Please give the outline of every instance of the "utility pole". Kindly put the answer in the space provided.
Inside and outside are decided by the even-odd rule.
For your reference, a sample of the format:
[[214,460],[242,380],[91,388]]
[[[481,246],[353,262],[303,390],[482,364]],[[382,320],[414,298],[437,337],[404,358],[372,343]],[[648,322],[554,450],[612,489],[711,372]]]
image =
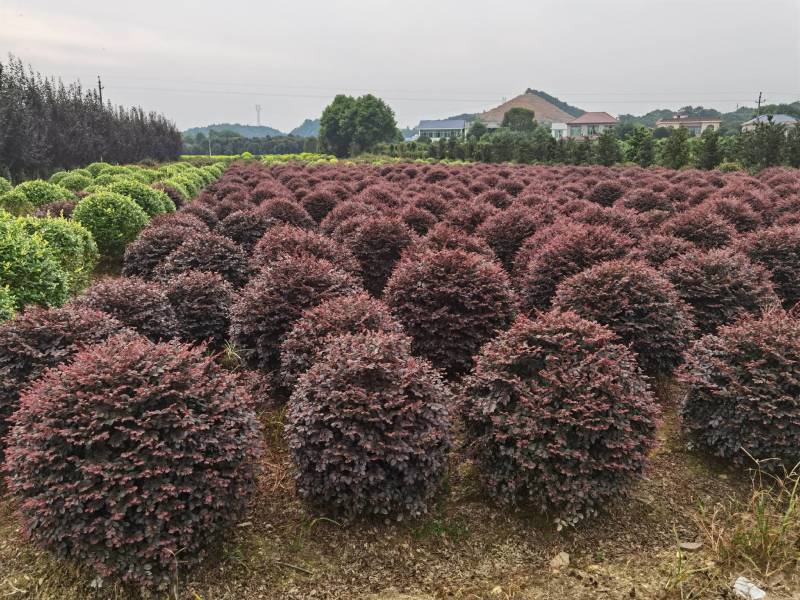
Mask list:
[[762,101],[764,100],[762,97],[762,92],[759,92],[759,95],[757,101],[757,116],[760,116],[760,112]]
[[98,74],[98,83],[99,101],[102,108],[103,104],[103,95],[102,93],[104,88],[102,84],[100,76]]
[[211,149],[211,136],[212,130],[209,126],[208,133],[208,154],[210,158],[212,156]]
[[261,118],[260,120],[261,108],[262,108],[260,104],[255,104],[255,108],[257,115],[257,125],[261,127]]

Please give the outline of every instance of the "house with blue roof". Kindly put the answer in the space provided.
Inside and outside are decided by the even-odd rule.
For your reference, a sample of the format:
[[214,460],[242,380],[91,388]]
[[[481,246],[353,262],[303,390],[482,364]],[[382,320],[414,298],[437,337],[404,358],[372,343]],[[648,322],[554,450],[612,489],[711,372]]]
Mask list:
[[448,119],[444,120],[421,120],[418,129],[420,137],[426,137],[431,140],[435,140],[453,138],[465,138],[467,130],[467,121],[463,119]]
[[755,130],[757,123],[765,123],[769,122],[771,117],[772,123],[785,125],[787,127],[791,127],[800,123],[800,119],[789,115],[781,114],[777,114],[773,115],[760,115],[742,124],[741,129],[744,132]]

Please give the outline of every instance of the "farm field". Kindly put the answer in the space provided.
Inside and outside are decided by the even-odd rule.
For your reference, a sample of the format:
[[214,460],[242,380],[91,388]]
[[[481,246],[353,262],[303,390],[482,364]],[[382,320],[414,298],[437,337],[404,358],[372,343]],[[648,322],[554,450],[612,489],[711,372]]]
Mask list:
[[[777,599],[797,597],[800,532],[793,467],[800,459],[800,328],[795,307],[800,298],[800,171],[768,168],[755,177],[741,172],[560,166],[335,163],[311,158],[310,162],[265,160],[108,172],[68,173],[55,177],[82,186],[65,197],[41,199],[6,190],[19,215],[0,218],[10,240],[55,248],[35,219],[77,222],[95,242],[94,258],[77,270],[63,251],[52,256],[62,269],[60,289],[31,287],[21,275],[5,288],[11,304],[0,330],[0,431],[7,478],[0,510],[0,597],[47,599],[167,597],[192,599],[275,598],[367,599],[732,598],[732,580],[745,575]],[[758,459],[762,478],[750,479]]]

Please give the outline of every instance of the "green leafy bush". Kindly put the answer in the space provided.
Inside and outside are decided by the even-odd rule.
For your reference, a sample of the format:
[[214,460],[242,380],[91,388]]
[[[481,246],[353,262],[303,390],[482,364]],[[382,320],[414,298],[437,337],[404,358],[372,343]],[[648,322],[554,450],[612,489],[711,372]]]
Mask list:
[[109,191],[127,196],[133,199],[144,211],[151,218],[162,213],[174,211],[174,206],[165,192],[157,190],[147,185],[131,179],[124,179],[106,186]]
[[15,307],[19,309],[28,304],[35,304],[45,306],[59,306],[67,300],[69,289],[69,277],[59,263],[57,255],[41,235],[37,233],[29,233],[21,220],[9,218],[0,218],[0,287],[6,287],[15,299]]
[[36,207],[56,201],[73,199],[75,195],[67,189],[43,180],[32,180],[21,183],[13,189],[23,193],[30,202]]
[[128,243],[134,240],[140,231],[144,228],[148,221],[148,217],[144,210],[129,197],[109,191],[100,191],[89,195],[79,201],[73,212],[72,218],[90,231],[102,255],[113,260],[121,258]]
[[12,184],[6,178],[2,177],[0,177],[0,195],[1,195],[9,191],[13,188]]
[[32,213],[35,208],[33,204],[22,191],[14,189],[0,194],[0,208],[14,215],[26,215]]
[[14,316],[16,303],[15,299],[7,286],[0,287],[0,323],[10,319]]
[[62,187],[73,192],[81,191],[95,182],[90,176],[83,175],[79,173],[72,172],[61,178],[58,184]]

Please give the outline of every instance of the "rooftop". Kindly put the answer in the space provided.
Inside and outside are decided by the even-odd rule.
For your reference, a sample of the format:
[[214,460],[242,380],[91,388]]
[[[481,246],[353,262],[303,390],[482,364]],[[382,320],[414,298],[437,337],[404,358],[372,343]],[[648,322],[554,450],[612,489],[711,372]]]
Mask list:
[[466,126],[466,121],[462,119],[446,119],[444,120],[421,120],[419,126],[419,130],[445,130],[449,129],[454,130],[463,130]]
[[[780,114],[772,115],[772,122],[778,124],[792,124],[796,123],[800,121],[798,118],[790,115]],[[759,115],[759,116],[743,123],[742,125],[748,125],[757,123],[761,122],[765,123],[768,122],[768,115]]]
[[665,119],[659,119],[656,123],[678,123],[683,124],[694,123],[698,123],[721,122],[721,119],[717,117],[692,117],[685,115],[678,115]]
[[606,112],[588,112],[576,118],[566,122],[570,125],[593,124],[617,124],[618,120]]

